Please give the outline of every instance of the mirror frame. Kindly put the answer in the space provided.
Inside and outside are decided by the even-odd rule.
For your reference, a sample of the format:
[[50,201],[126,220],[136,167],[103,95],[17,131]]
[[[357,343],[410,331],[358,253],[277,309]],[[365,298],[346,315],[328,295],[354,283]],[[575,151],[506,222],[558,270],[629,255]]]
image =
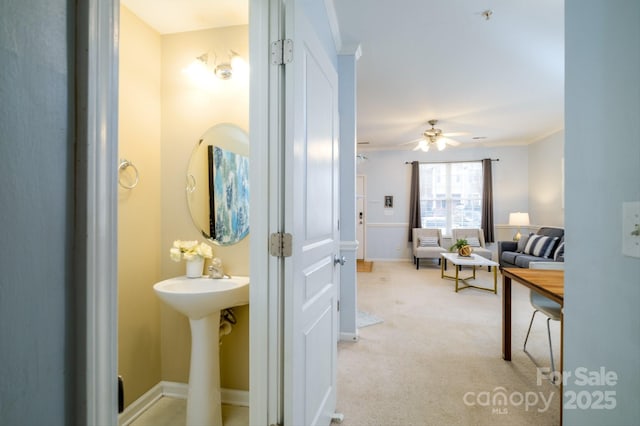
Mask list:
[[[230,123],[219,123],[206,130],[194,148],[188,163],[186,179],[186,192],[187,204],[193,223],[204,238],[215,244],[223,246],[237,244],[249,234],[249,186],[248,171],[249,161],[249,136],[242,128]],[[218,228],[215,223],[219,218],[223,218],[234,227],[239,221],[242,227],[238,229],[239,235],[228,234],[222,237],[212,236]],[[225,176],[231,179],[224,182],[227,201],[219,204],[214,194],[223,192],[221,179],[217,172],[220,168],[226,169],[231,167],[235,172]],[[239,212],[228,209],[229,205],[240,207]],[[200,184],[207,181],[206,185]]]

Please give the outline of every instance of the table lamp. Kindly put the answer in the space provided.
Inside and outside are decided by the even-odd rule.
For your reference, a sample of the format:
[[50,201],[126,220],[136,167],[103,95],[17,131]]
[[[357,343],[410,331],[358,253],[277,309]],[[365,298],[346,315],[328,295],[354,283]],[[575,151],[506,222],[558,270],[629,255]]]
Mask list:
[[513,238],[514,241],[519,241],[521,237],[520,227],[524,226],[528,226],[530,224],[529,217],[528,213],[515,212],[509,214],[509,225],[518,227],[518,231],[516,233]]

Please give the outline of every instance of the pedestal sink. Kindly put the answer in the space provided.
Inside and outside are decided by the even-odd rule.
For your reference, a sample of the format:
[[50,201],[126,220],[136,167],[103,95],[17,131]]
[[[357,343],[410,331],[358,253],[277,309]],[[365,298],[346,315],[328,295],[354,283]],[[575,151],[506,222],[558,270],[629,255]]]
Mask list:
[[187,426],[222,426],[220,386],[219,353],[219,330],[220,310],[249,303],[249,278],[237,276],[215,280],[205,276],[198,278],[189,278],[182,276],[155,283],[154,289],[158,297],[171,307],[189,318],[192,338],[188,396],[187,401]]

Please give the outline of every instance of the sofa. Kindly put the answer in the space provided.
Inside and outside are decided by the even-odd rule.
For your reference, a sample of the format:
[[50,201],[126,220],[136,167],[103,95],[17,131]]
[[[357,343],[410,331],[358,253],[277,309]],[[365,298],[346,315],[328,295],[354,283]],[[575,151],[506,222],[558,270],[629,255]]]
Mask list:
[[530,262],[547,262],[551,261],[564,262],[564,229],[552,227],[541,227],[537,232],[524,236],[518,241],[498,241],[498,256],[500,268],[509,267],[529,268]]

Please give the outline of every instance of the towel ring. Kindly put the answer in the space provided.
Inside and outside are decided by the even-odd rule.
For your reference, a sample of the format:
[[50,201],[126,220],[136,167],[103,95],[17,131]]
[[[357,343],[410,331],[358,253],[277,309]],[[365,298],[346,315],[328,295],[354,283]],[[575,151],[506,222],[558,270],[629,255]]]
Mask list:
[[132,189],[136,187],[139,181],[139,173],[137,167],[130,161],[125,159],[121,159],[118,169],[120,173],[129,167],[133,168],[135,174],[135,178],[132,184],[123,183],[119,176],[118,183],[124,188],[128,189]]

